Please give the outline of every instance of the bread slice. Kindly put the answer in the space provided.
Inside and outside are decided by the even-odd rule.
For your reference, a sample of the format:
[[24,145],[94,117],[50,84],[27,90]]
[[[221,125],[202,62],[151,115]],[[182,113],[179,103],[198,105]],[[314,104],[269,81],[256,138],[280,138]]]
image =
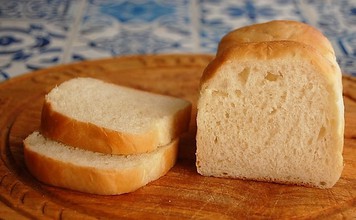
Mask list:
[[177,157],[178,139],[173,140],[172,142],[164,146],[157,148],[154,152],[132,155],[111,155],[88,151],[81,149],[68,146],[44,137],[38,132],[34,132],[24,140],[24,154],[25,162],[29,170],[38,180],[51,185],[79,191],[84,192],[103,195],[113,195],[131,192],[166,174],[175,163]]
[[187,101],[177,98],[146,92],[104,82],[96,79],[88,78],[76,78],[71,80],[67,81],[56,87],[46,95],[42,111],[41,128],[41,133],[45,136],[68,145],[92,151],[111,154],[133,154],[150,152],[156,149],[157,147],[166,145],[188,129],[190,118],[191,104]]
[[343,167],[343,159],[342,155],[343,145],[344,119],[341,78],[341,73],[333,56],[328,57],[316,47],[305,43],[288,40],[263,40],[255,42],[232,44],[223,49],[205,70],[201,82],[200,95],[198,103],[197,126],[197,160],[196,165],[199,173],[206,176],[227,177],[278,182],[326,188],[332,187],[340,178]]

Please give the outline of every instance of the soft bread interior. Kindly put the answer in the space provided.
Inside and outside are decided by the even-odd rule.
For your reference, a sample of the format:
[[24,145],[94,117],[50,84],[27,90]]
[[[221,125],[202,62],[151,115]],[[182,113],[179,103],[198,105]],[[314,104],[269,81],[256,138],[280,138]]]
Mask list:
[[335,88],[331,86],[326,77],[310,62],[297,56],[292,55],[273,59],[235,59],[230,57],[213,72],[217,77],[211,77],[207,83],[203,84],[198,106],[197,161],[198,172],[204,175],[234,177],[292,183],[316,186],[322,188],[331,187],[339,179],[342,168],[342,137],[341,106],[338,106]]
[[[155,126],[160,130],[167,130],[172,123],[174,113],[186,108],[189,104],[187,101],[180,99],[147,92],[107,83],[99,80],[88,78],[77,78],[63,83],[49,93],[46,97],[46,101],[50,103],[54,110],[79,121],[88,122],[106,128],[114,130],[122,131],[133,134],[139,134],[151,129]],[[161,135],[163,137],[169,135]]]
[[53,159],[59,161],[63,161],[67,163],[74,164],[77,166],[88,167],[105,170],[118,170],[129,169],[135,167],[142,166],[153,167],[153,163],[157,162],[161,154],[170,145],[163,146],[154,151],[149,153],[126,155],[116,155],[106,154],[84,150],[79,148],[75,148],[52,140],[44,137],[38,132],[34,132],[25,139],[26,148],[39,154]]

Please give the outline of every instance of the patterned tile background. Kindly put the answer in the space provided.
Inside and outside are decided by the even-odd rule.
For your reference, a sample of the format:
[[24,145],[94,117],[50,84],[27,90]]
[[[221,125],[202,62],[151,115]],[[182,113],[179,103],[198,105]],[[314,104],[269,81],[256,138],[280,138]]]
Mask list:
[[0,0],[0,82],[12,77],[34,70],[58,64],[107,57],[132,54],[192,53],[215,53],[217,44],[221,37],[232,29],[253,23],[277,19],[289,19],[302,21],[310,24],[320,29],[330,40],[334,46],[341,67],[344,72],[356,76],[356,0],[239,0],[165,0],[61,0]]

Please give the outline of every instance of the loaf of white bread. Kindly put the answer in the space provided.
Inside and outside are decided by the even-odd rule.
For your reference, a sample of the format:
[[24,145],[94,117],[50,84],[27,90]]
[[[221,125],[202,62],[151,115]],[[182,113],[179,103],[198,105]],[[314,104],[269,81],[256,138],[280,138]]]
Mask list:
[[40,132],[35,131],[24,140],[24,157],[27,168],[34,177],[43,182],[51,185],[84,192],[105,195],[113,195],[131,192],[164,175],[173,167],[177,158],[179,136],[188,129],[190,117],[191,105],[187,100],[150,93],[108,83],[92,78],[77,78],[65,82],[53,89],[46,95],[42,113]]
[[225,177],[276,182],[309,186],[321,188],[331,188],[340,178],[343,168],[343,160],[344,108],[342,94],[341,72],[336,60],[334,50],[326,37],[316,29],[306,24],[294,21],[273,21],[240,28],[225,35],[220,42],[216,57],[206,68],[201,79],[200,96],[198,101],[196,165],[199,173],[206,176]]

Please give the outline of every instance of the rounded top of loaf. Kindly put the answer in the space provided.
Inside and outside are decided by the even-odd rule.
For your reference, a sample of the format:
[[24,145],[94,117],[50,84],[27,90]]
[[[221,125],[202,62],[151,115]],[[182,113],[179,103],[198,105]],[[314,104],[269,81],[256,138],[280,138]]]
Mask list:
[[274,41],[287,40],[299,42],[309,45],[313,47],[329,60],[335,60],[335,53],[331,44],[327,38],[317,29],[311,26],[301,22],[296,21],[284,20],[275,20],[270,22],[255,24],[237,29],[225,35],[220,42],[218,48],[217,55],[219,55],[228,48],[241,43],[255,42]]

